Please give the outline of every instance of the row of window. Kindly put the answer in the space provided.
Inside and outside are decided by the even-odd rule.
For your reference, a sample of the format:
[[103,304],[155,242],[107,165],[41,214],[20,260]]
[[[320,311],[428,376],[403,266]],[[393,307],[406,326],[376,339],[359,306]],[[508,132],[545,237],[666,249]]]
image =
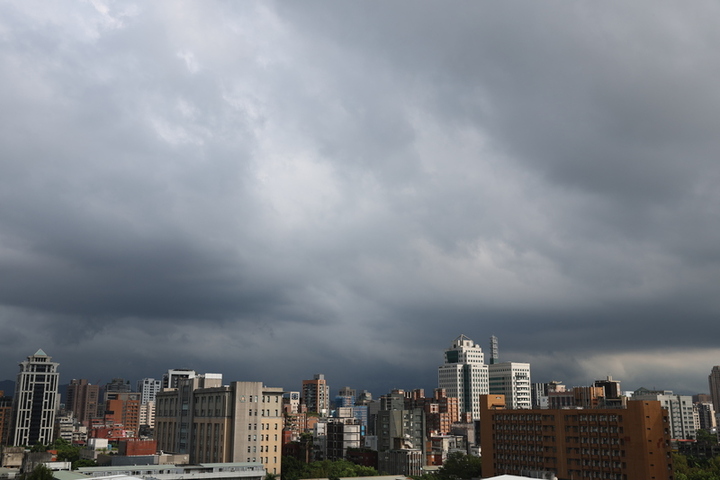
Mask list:
[[[270,435],[261,434],[260,437],[260,441],[270,441]],[[258,437],[257,435],[253,435],[249,434],[248,437],[248,441],[257,441]],[[274,433],[274,440],[277,441],[278,439],[278,435]]]
[[[270,430],[270,423],[261,423],[260,426],[261,426],[261,430]],[[248,423],[248,430],[257,430],[257,423],[253,423],[253,424]],[[274,429],[278,431],[278,423],[274,423]]]
[[[257,446],[248,446],[247,448],[247,452],[250,453],[256,453],[257,449]],[[270,446],[266,446],[262,445],[260,447],[260,452],[269,452],[270,450]],[[272,451],[276,452],[278,451],[277,446],[278,445],[274,445],[274,450]]]
[[[253,410],[252,407],[249,411],[248,415],[251,416],[258,416],[258,413],[260,413],[260,416],[272,416],[271,413],[271,409],[259,409]],[[279,416],[279,409],[275,409],[274,412],[274,416]]]

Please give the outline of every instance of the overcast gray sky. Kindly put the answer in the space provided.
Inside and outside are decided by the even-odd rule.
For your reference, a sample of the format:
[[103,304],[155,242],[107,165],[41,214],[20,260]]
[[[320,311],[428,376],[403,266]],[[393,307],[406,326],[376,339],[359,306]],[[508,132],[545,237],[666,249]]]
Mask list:
[[17,363],[41,347],[61,364],[62,380],[158,377],[170,367],[223,373],[226,380],[258,380],[294,391],[315,373],[325,372],[333,392],[345,385],[382,394],[393,388],[434,388],[443,350],[462,332],[486,348],[491,334],[500,338],[501,359],[532,363],[533,381],[560,380],[575,386],[612,374],[627,389],[647,386],[687,393],[707,391],[707,374],[720,360],[720,55],[720,5],[712,1],[560,2],[556,1],[450,2],[397,1],[97,2],[2,2],[0,10],[0,378],[15,378]]

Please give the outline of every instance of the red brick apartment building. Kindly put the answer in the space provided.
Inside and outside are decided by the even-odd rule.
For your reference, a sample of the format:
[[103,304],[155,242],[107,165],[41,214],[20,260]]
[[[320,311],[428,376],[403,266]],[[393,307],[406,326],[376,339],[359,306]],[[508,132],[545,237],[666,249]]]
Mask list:
[[531,476],[538,473],[552,472],[561,480],[603,479],[608,480],[673,480],[668,411],[662,409],[659,401],[627,401],[627,408],[599,409],[536,409],[514,410],[505,409],[505,397],[501,395],[480,395],[482,466],[483,478],[505,474]]

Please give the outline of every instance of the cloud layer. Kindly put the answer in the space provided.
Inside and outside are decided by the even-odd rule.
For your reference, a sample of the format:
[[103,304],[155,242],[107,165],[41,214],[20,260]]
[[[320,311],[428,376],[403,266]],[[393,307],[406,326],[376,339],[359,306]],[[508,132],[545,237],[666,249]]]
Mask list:
[[672,2],[579,4],[520,2],[449,4],[434,2],[166,2],[93,2],[51,4],[19,2],[0,4],[0,213],[0,378],[12,378],[17,362],[41,347],[62,364],[63,378],[157,377],[172,367],[224,372],[226,380],[259,380],[293,390],[314,373],[324,372],[334,388],[346,384],[383,393],[389,388],[433,387],[442,350],[461,332],[484,345],[491,334],[500,338],[502,360],[533,361],[533,380],[582,384],[610,373],[630,388],[653,386],[687,392],[704,391],[710,367],[720,362],[717,348],[720,274],[720,104],[717,5],[707,1],[682,9]]

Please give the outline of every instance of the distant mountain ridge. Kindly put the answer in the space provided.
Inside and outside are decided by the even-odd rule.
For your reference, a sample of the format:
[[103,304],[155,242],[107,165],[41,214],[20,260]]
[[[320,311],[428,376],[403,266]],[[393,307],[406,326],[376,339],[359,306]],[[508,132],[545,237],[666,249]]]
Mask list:
[[3,380],[1,381],[0,382],[0,391],[4,391],[4,395],[7,396],[12,396],[14,395],[15,387],[15,381],[11,380]]

